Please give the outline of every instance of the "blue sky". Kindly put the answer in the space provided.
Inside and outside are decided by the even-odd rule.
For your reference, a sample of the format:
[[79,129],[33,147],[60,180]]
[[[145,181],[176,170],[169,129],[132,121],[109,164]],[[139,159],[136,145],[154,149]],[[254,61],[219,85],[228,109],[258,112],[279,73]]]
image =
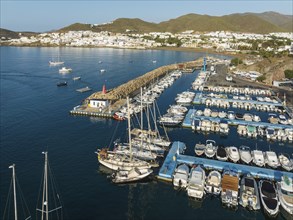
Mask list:
[[96,0],[88,1],[60,1],[56,0],[48,1],[29,1],[1,0],[1,28],[4,28],[16,31],[37,31],[42,32],[61,28],[68,25],[76,22],[96,24],[111,21],[121,17],[128,18],[140,18],[146,21],[157,23],[163,21],[178,17],[185,14],[192,13],[213,15],[218,16],[235,13],[274,11],[284,14],[292,15],[293,5],[292,0],[265,1],[241,0],[228,0],[224,1],[220,0],[200,0],[186,1],[182,0],[164,1],[156,1],[152,0],[144,1],[135,0],[131,1],[100,1]]

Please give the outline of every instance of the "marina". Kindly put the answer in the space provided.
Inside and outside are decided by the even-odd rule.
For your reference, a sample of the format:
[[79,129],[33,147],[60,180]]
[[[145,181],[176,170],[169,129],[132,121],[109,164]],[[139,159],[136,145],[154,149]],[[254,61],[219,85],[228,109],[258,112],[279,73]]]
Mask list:
[[[4,75],[3,93],[11,93],[19,95],[30,92],[31,96],[27,96],[22,102],[13,99],[4,103],[2,110],[5,116],[4,131],[7,138],[3,138],[3,160],[3,164],[11,164],[11,152],[16,160],[24,195],[30,195],[28,201],[30,210],[35,210],[34,198],[37,198],[38,179],[35,174],[27,171],[33,169],[33,165],[22,158],[28,158],[39,163],[39,150],[45,151],[48,145],[53,168],[56,172],[56,180],[60,183],[61,195],[70,219],[93,219],[98,216],[102,219],[122,219],[135,218],[156,219],[157,203],[164,203],[159,212],[162,218],[180,218],[183,211],[190,220],[195,216],[211,218],[217,217],[207,211],[212,207],[215,213],[220,213],[226,218],[238,218],[243,210],[247,216],[261,219],[265,218],[262,211],[253,212],[239,208],[235,212],[222,208],[221,199],[224,201],[221,192],[222,188],[229,190],[229,183],[241,184],[240,180],[234,181],[251,170],[258,181],[263,178],[278,181],[282,180],[282,174],[292,178],[292,171],[284,171],[281,167],[274,169],[228,162],[229,158],[217,151],[213,156],[227,161],[223,161],[195,156],[194,145],[207,140],[213,140],[220,145],[227,147],[239,142],[251,147],[257,145],[260,152],[272,151],[278,155],[282,152],[282,163],[290,170],[290,158],[292,158],[292,144],[288,142],[280,143],[280,141],[269,142],[259,138],[251,139],[238,136],[235,126],[229,126],[230,132],[224,136],[214,133],[197,133],[180,125],[176,127],[159,126],[158,121],[163,114],[186,114],[192,116],[190,110],[203,110],[202,106],[184,105],[187,92],[195,92],[190,89],[190,84],[199,74],[199,70],[184,74],[175,79],[176,74],[182,71],[170,71],[166,74],[174,79],[155,99],[155,104],[143,103],[150,101],[155,90],[159,93],[160,84],[168,81],[163,76],[153,80],[143,90],[145,99],[141,102],[139,89],[122,93],[121,99],[102,99],[121,84],[130,81],[144,72],[151,72],[154,68],[141,65],[136,69],[132,75],[127,75],[129,60],[134,60],[135,65],[144,56],[143,64],[152,60],[157,60],[157,64],[164,65],[179,62],[171,53],[157,51],[149,53],[145,59],[146,51],[137,51],[133,57],[127,59],[124,64],[110,62],[121,62],[116,50],[106,49],[113,55],[97,57],[97,54],[104,53],[104,49],[90,50],[86,48],[81,49],[92,64],[92,68],[83,63],[70,63],[69,57],[74,57],[75,47],[67,51],[68,57],[61,55],[73,69],[81,73],[82,81],[94,89],[103,87],[108,77],[112,79],[107,81],[108,92],[89,99],[87,93],[76,93],[79,83],[72,83],[65,89],[56,88],[56,84],[61,79],[57,71],[45,64],[38,77],[18,77]],[[134,146],[141,143],[160,143],[148,137],[148,135],[160,137],[153,131],[155,121],[161,135],[165,129],[173,147],[166,147],[165,157],[158,156],[159,168],[135,169],[113,172],[99,163],[94,150],[108,148],[111,154],[114,143],[123,142],[127,137],[126,119],[130,118],[123,114],[124,120],[111,120],[116,112],[125,111],[125,94],[131,95],[130,108],[133,112],[131,119],[137,127],[131,131]],[[187,183],[186,188],[181,189],[179,178],[177,191],[163,180],[172,182],[174,173],[180,164],[184,164]],[[10,173],[4,165],[1,171],[4,177],[0,187],[4,192],[8,191]],[[107,68],[107,74],[97,74],[98,62],[102,58],[104,63],[111,63]],[[30,56],[32,60],[21,68],[34,72],[36,57]],[[143,105],[144,122],[141,128],[139,105]],[[237,171],[239,175],[234,177],[223,172],[227,169]],[[14,65],[8,62],[2,66],[8,73]],[[185,58],[180,61],[193,60],[195,54],[184,54]],[[222,198],[211,199],[208,190]],[[214,108],[212,112],[219,117],[222,110]],[[200,204],[189,198],[188,195],[202,200]],[[89,117],[73,117],[68,115],[69,108],[72,115],[84,115]],[[23,53],[15,48],[8,48],[18,55]],[[266,117],[267,112],[258,112],[261,119]],[[101,107],[107,100],[110,105],[106,108]],[[22,143],[22,151],[17,150],[18,143]],[[114,214],[107,212],[113,208],[118,212]],[[72,175],[63,175],[71,170],[75,170]],[[132,182],[149,175],[146,180]],[[128,181],[132,183],[119,185],[115,184]],[[214,176],[217,178],[217,184],[213,185]],[[154,115],[153,106],[159,109]],[[47,64],[47,54],[42,61]],[[28,51],[35,51],[35,48],[27,48]],[[19,103],[23,106],[22,110],[18,109]],[[1,197],[1,201],[5,200],[5,193]],[[44,75],[50,83],[44,82]],[[278,218],[283,220],[283,215],[279,214]],[[210,178],[209,186],[205,178]],[[177,207],[172,212],[169,207]],[[224,187],[218,185],[224,181]],[[161,55],[154,58],[154,53]],[[205,153],[204,148],[197,148]],[[123,52],[132,55],[131,51]],[[42,169],[35,171],[41,174]],[[8,132],[12,127],[14,132]],[[26,117],[22,118],[25,110]],[[105,203],[110,206],[105,208]],[[150,130],[147,124],[151,124]]]

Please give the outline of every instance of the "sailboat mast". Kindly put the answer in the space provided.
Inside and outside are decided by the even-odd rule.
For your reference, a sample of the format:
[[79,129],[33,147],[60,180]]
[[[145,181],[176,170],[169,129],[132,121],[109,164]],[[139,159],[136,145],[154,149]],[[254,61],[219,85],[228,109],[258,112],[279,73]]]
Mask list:
[[127,110],[128,126],[129,142],[130,154],[130,158],[132,161],[132,147],[131,134],[130,130],[131,128],[130,121],[130,117],[129,102],[129,98],[127,95]]
[[[46,216],[45,219],[48,220],[48,216],[49,212],[48,207],[48,188],[47,175],[48,177],[47,172],[47,153],[49,152],[43,152],[41,153],[45,154],[45,158],[44,173],[44,180],[43,191],[42,208],[42,217],[41,219],[43,220],[44,218],[44,213],[45,211]],[[46,206],[46,210],[44,211],[44,206]]]
[[16,191],[15,176],[15,164],[12,165],[8,167],[11,168],[12,168],[12,174],[13,184],[14,200],[14,208],[15,220],[16,220],[18,219],[17,214],[17,206],[16,195]]
[[143,116],[142,101],[142,86],[140,90],[141,90],[141,101],[140,99],[141,103],[140,105],[141,109],[141,146],[142,148],[142,144],[143,134],[142,136],[143,128]]

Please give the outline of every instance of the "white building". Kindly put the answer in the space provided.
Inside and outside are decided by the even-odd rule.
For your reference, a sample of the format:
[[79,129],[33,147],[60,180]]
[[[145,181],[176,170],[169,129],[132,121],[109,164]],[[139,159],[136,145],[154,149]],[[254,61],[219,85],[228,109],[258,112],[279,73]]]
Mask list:
[[88,105],[90,107],[94,108],[98,108],[102,110],[103,109],[109,106],[109,104],[108,100],[98,99],[91,99]]

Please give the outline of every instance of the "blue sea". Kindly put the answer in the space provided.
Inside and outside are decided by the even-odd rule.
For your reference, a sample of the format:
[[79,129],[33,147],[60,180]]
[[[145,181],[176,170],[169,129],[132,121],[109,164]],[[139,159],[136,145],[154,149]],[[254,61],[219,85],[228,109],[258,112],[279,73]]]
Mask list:
[[[64,219],[175,219],[253,219],[265,219],[264,211],[251,212],[239,207],[236,212],[223,208],[219,198],[207,197],[200,203],[189,199],[185,191],[174,190],[172,184],[155,180],[139,183],[120,185],[113,184],[107,177],[109,173],[107,169],[100,167],[95,153],[96,149],[111,145],[111,141],[118,138],[125,139],[127,133],[126,122],[118,122],[110,119],[94,118],[70,115],[69,111],[92,93],[79,93],[75,90],[87,86],[96,91],[100,91],[105,83],[107,89],[113,88],[134,78],[163,65],[193,60],[206,55],[205,53],[168,51],[162,50],[138,50],[99,48],[38,48],[16,47],[1,47],[1,117],[0,180],[0,207],[2,220],[11,179],[11,169],[7,169],[12,163],[16,164],[16,173],[19,184],[33,220],[36,216],[36,210],[42,178],[44,165],[44,158],[43,151],[48,151],[49,161],[63,206]],[[167,129],[168,135],[172,141],[183,141],[188,147],[186,154],[194,155],[194,144],[209,139],[214,139],[218,144],[239,146],[247,145],[253,148],[257,145],[258,149],[292,153],[293,145],[288,143],[275,142],[270,143],[262,139],[249,139],[239,137],[236,133],[236,128],[232,128],[229,137],[222,137],[216,134],[193,133],[191,129],[175,128]],[[163,93],[158,100],[158,104],[161,114],[165,113],[169,105],[173,104],[177,93],[190,89],[198,71],[191,74],[185,74]],[[65,66],[73,69],[72,73],[62,75],[57,72],[60,67],[50,67],[47,62],[60,56]],[[56,84],[61,81],[67,81],[69,86],[57,88]],[[81,76],[80,81],[73,81],[73,77]],[[280,213],[277,219],[285,219]],[[204,108],[198,105],[193,108]],[[14,207],[11,202],[10,211]],[[101,69],[107,70],[101,73]]]

